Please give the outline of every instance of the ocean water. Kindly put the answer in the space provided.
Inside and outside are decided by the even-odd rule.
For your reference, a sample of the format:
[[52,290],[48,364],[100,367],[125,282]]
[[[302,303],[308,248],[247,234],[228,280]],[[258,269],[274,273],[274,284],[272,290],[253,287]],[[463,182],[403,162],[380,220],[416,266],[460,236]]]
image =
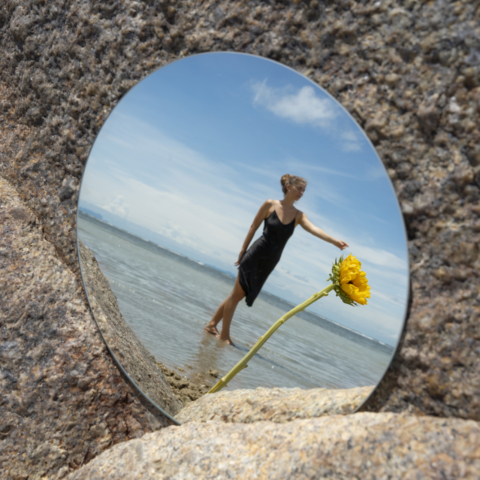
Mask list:
[[[242,301],[238,306],[231,325],[231,336],[236,346],[230,347],[202,330],[204,326],[233,288],[234,279],[223,273],[126,233],[80,212],[78,219],[78,234],[83,243],[92,250],[118,301],[122,315],[149,351],[166,366],[212,386],[217,380],[208,374],[208,370],[216,370],[222,377],[238,362],[273,323],[290,309],[293,305],[263,291],[250,308]],[[248,368],[240,372],[228,385],[227,389],[266,387],[335,388],[375,385],[388,366],[393,352],[391,348],[341,327],[315,314],[304,312],[299,316],[293,317],[278,329],[249,363]]]

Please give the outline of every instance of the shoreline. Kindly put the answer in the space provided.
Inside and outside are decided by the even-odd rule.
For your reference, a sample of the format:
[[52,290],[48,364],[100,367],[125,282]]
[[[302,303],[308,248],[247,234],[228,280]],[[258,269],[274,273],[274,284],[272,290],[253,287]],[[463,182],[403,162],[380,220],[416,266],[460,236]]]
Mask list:
[[[216,381],[215,371],[206,372],[196,381],[184,375],[185,371],[179,367],[175,370],[165,366],[152,355],[139,340],[120,312],[116,298],[107,279],[101,271],[91,250],[78,238],[79,251],[81,260],[81,268],[88,297],[93,315],[100,331],[106,342],[118,361],[136,384],[146,394],[161,408],[174,415],[191,402],[197,400],[207,392]],[[211,379],[212,385],[207,384],[205,379]]]

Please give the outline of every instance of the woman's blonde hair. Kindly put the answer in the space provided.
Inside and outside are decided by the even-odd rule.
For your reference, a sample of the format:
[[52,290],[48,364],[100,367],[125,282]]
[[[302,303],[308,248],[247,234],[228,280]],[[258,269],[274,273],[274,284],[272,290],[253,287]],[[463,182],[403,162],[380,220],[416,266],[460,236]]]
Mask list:
[[307,181],[303,178],[301,177],[288,174],[284,174],[281,178],[280,182],[282,186],[282,190],[285,196],[287,192],[287,185],[295,186],[300,184],[305,185],[307,185]]

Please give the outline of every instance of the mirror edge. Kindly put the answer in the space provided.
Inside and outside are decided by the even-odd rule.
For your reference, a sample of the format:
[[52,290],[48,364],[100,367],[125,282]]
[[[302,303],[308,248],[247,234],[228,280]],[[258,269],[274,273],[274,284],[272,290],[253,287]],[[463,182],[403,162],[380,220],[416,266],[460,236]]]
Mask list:
[[[168,413],[156,403],[146,394],[142,390],[126,371],[108,344],[95,316],[86,288],[80,255],[78,229],[79,209],[81,189],[88,161],[93,145],[93,143],[88,153],[79,188],[79,195],[77,203],[76,220],[75,231],[76,229],[76,251],[84,293],[87,300],[90,311],[95,323],[97,330],[101,337],[116,366],[134,388],[148,403],[154,407],[176,425],[181,425],[181,423]],[[96,137],[97,138],[100,133],[103,126],[108,117],[115,110],[115,106],[105,120]]]

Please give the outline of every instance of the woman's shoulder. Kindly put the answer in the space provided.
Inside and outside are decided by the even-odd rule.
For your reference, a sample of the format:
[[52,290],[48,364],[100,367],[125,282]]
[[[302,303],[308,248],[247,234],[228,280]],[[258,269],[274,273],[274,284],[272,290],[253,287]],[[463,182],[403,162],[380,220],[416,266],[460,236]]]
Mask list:
[[304,219],[304,214],[301,210],[297,209],[296,210],[295,216],[296,224],[297,225],[302,222],[303,217]]
[[275,208],[275,200],[269,199],[262,204],[258,213],[260,215],[264,218],[267,218],[268,215],[272,213],[272,212]]
[[270,208],[275,206],[279,201],[277,200],[272,199],[268,199],[263,203],[263,207],[267,207]]

